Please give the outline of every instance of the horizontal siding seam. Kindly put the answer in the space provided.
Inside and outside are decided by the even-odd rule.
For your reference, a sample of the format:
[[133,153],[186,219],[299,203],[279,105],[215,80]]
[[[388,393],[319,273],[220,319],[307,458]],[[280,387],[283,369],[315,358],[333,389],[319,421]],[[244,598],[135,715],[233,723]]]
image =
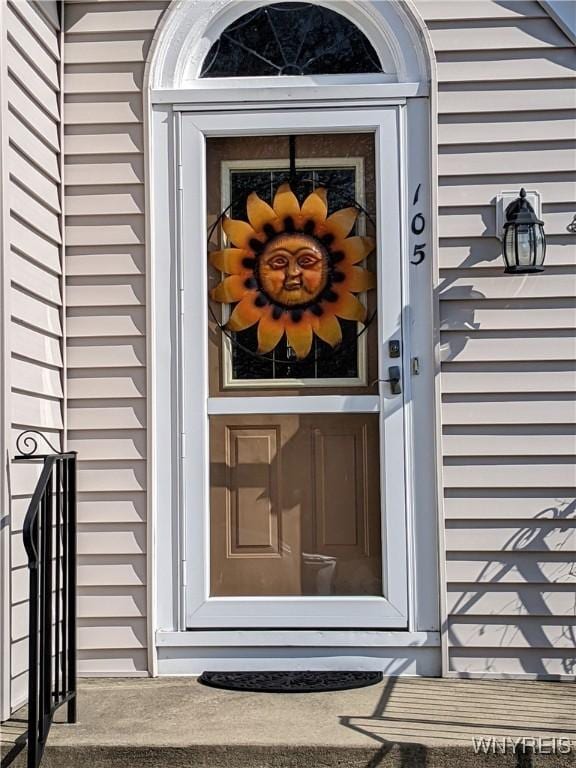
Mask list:
[[[58,144],[50,140],[50,138],[32,122],[28,118],[18,107],[14,102],[15,101],[8,99],[8,107],[29,130],[51,150],[57,154],[60,152],[60,148]],[[46,119],[55,127],[57,123],[50,115],[46,115]],[[21,90],[17,81],[12,78],[13,84]],[[8,76],[12,77],[10,72]],[[29,98],[25,93],[24,95]]]
[[[502,50],[494,49],[470,49],[465,51],[455,50],[440,50],[435,52],[436,59],[438,63],[478,63],[484,61],[490,62],[501,61]],[[550,50],[543,50],[542,47],[522,47],[520,51],[522,55],[522,59],[533,59],[536,61],[546,57],[550,52]],[[552,51],[555,52],[559,51],[572,52],[574,48],[567,39],[565,45],[559,44],[553,47]],[[518,60],[515,56],[505,60],[510,63],[514,63]],[[462,58],[466,53],[466,59]],[[516,49],[516,54],[520,49]]]
[[[142,157],[142,151],[138,149],[122,149],[114,153],[109,150],[105,152],[94,152],[88,156],[85,152],[73,152],[64,148],[64,157],[77,158],[79,157],[94,158],[105,156],[119,157],[124,155]],[[89,184],[89,186],[99,186],[106,187],[110,185],[116,186],[117,184],[121,184],[125,186],[144,186],[144,181],[124,181],[120,182],[108,181],[99,181],[94,184]],[[77,187],[86,186],[86,184],[78,184],[78,182],[65,185],[69,187]],[[83,123],[83,127],[91,127],[88,125]],[[136,123],[130,123],[133,128]],[[67,136],[74,135],[78,134],[68,134]],[[106,125],[113,125],[111,123]]]
[[[101,220],[107,221],[111,219],[114,221],[118,219],[135,219],[142,223],[145,219],[145,211],[123,212],[117,212],[111,211],[103,213],[74,213],[66,215],[66,222],[68,226],[72,224],[77,227],[96,225]],[[90,224],[78,224],[75,220],[79,219],[84,220],[90,219]],[[110,185],[105,183],[91,185],[104,189]],[[123,186],[129,187],[133,186],[133,183],[128,183]],[[70,186],[77,186],[75,185],[67,185]]]
[[52,395],[45,392],[33,392],[29,390],[23,389],[13,385],[10,390],[14,393],[25,395],[27,397],[34,398],[38,400],[44,400],[53,403],[60,404],[62,400],[61,395]]
[[[13,135],[9,135],[9,144],[13,147],[25,158],[27,162],[34,166],[36,170],[44,174],[50,181],[59,186],[61,180],[57,174],[49,170],[38,160],[31,155],[25,146],[25,142],[21,141],[21,137]],[[58,215],[58,212],[44,200],[42,201],[47,210]],[[56,157],[58,156],[50,146],[44,145],[45,149]],[[13,112],[14,117],[20,121],[18,114]],[[31,132],[28,127],[22,124],[22,127]]]
[[[25,115],[20,112],[15,105],[9,102],[8,109],[36,138],[43,143],[47,150],[51,152],[55,155],[59,155],[59,149],[47,141],[42,131],[38,130],[38,127],[28,121]],[[16,148],[19,153],[29,162],[35,165],[38,170],[43,173],[49,178],[51,178],[44,168],[40,165],[24,151],[20,147],[16,142],[18,141],[17,137],[9,136],[9,143]]]
[[[12,277],[10,285],[21,294],[41,303],[49,309],[55,310],[59,311],[62,307],[63,303],[62,301],[54,301],[46,296],[37,292],[32,288],[26,284],[24,280],[20,280],[16,277]],[[36,326],[36,323],[28,317],[23,317],[14,310],[12,310],[15,317],[18,317],[24,323],[28,323]],[[43,330],[45,326],[38,326]],[[61,334],[61,330],[59,330],[57,334]],[[51,333],[56,333],[55,331],[51,331]]]
[[[35,234],[42,238],[50,244],[58,248],[62,245],[62,237],[57,238],[51,234],[39,223],[35,223],[32,214],[29,218],[25,218],[24,215],[14,208],[11,208],[11,216],[19,221],[23,225],[27,227]],[[21,257],[25,258],[43,268],[47,272],[53,271],[50,267],[42,262],[36,262],[28,253]],[[12,178],[11,181],[18,187],[31,197],[33,197],[38,202],[38,197],[34,195],[28,190],[24,190],[21,184],[17,183],[16,179]],[[58,216],[44,206],[48,214],[52,214],[57,221]]]
[[[451,142],[439,140],[438,145],[439,149],[450,148],[448,149],[459,148],[466,148],[465,152],[473,152],[472,146],[476,148],[480,146],[476,140],[466,140],[452,141]],[[487,138],[485,142],[481,145],[485,150],[498,151],[502,149],[502,144],[511,142],[503,142],[498,139],[493,139]],[[521,150],[526,149],[526,145],[530,145],[534,144],[534,139],[520,136],[513,141],[514,147],[520,146]],[[550,145],[550,143],[559,144],[565,143],[571,141],[571,139],[546,140],[542,139],[542,144]],[[440,174],[440,178],[448,178],[447,174]],[[469,170],[464,175],[474,175]],[[573,170],[567,170],[566,173],[573,173]],[[510,174],[517,174],[517,171],[511,171]],[[489,175],[484,172],[479,175]],[[458,122],[452,125],[457,126]]]
[[[82,273],[68,271],[68,276],[67,280],[73,280],[79,282],[67,282],[67,286],[71,288],[80,287],[90,287],[93,283],[86,282],[82,282],[83,278],[90,279],[100,277],[101,273],[92,272]],[[144,277],[143,272],[121,272],[104,273],[105,278],[107,276],[114,278],[124,278],[128,279],[136,277]],[[111,304],[102,304],[101,307],[112,308],[125,308],[130,307],[134,308],[145,307],[145,303],[131,304],[123,304],[121,303],[117,305]],[[70,309],[79,310],[85,307],[88,309],[89,305],[71,305]],[[84,248],[88,248],[91,246],[78,246]],[[123,248],[126,244],[121,244]],[[134,244],[137,246],[140,244]],[[111,247],[115,247],[113,244]]]
[[[43,271],[47,276],[60,279],[61,275],[61,271],[56,270],[52,267],[44,262],[36,260],[34,257],[29,254],[24,252],[12,243],[9,249],[23,260],[33,266]],[[20,287],[24,289],[29,293],[39,298],[43,298],[42,296],[38,296],[29,286],[21,285]],[[15,218],[20,219],[16,215]],[[48,298],[46,301],[50,301]],[[62,304],[58,304],[59,307]]]
[[[481,591],[486,592],[503,593],[514,592],[515,590],[510,588],[510,582],[480,582],[468,580],[449,580],[448,584],[449,588],[448,591],[455,591],[467,585],[472,584],[477,588],[481,583]],[[565,594],[571,594],[574,590],[574,586],[570,583],[545,583],[543,590],[538,589],[542,584],[531,582],[522,582],[522,591],[544,591]],[[535,555],[538,551],[533,551]]]
[[[51,213],[60,218],[61,211],[60,200],[58,202],[58,207],[56,207],[38,193],[27,183],[25,179],[13,172],[10,172],[10,180],[18,186],[23,191],[35,200],[36,202],[44,207],[48,213]],[[40,168],[31,160],[29,160],[26,154],[21,152],[17,147],[13,147],[18,153],[27,163],[35,165],[38,171],[52,184],[54,184],[53,180]],[[14,210],[13,215],[17,217],[20,222],[34,230],[38,231],[36,227],[31,223],[27,221]],[[60,245],[60,243],[55,244]]]
[[[444,493],[444,500],[456,501],[452,492],[467,492],[462,498],[463,503],[470,498],[469,493],[477,494],[484,492],[499,491],[505,503],[507,496],[519,491],[526,491],[543,493],[551,490],[550,486],[534,485],[525,484],[520,486],[511,486],[507,485],[495,486],[480,486],[470,485],[464,486],[445,484],[443,489]],[[576,493],[576,482],[573,486],[565,487],[554,486],[553,490],[559,493],[564,492],[571,495]],[[449,516],[451,520],[468,518],[461,518],[453,513]],[[485,518],[493,520],[495,518]],[[535,518],[532,518],[533,523]]]
[[[459,143],[443,142],[439,143],[440,153],[442,157],[448,156],[452,154],[481,154],[484,152],[516,152],[517,143],[523,144],[523,151],[548,152],[553,152],[560,149],[566,149],[573,150],[576,145],[576,139],[572,138],[565,139],[565,138],[556,139],[552,137],[539,139],[530,139],[525,141],[513,140],[493,142],[472,141],[465,144]],[[468,147],[464,153],[461,149],[462,145]],[[527,144],[531,145],[528,147],[524,146]],[[571,172],[572,169],[565,169]],[[487,128],[491,127],[487,124]]]
[[[139,89],[131,89],[127,90],[116,90],[112,91],[106,90],[101,91],[93,90],[76,90],[72,92],[64,90],[65,102],[73,104],[89,104],[94,101],[98,103],[110,104],[121,103],[123,98],[127,101],[142,101],[142,91]],[[131,120],[129,125],[134,125]]]
[[[530,459],[535,458],[539,459],[547,464],[552,463],[556,460],[559,465],[573,463],[565,461],[571,454],[562,453],[556,454],[547,452],[545,458],[538,456],[508,453],[502,454],[495,451],[493,453],[480,455],[474,454],[459,453],[458,455],[443,455],[444,466],[456,467],[461,466],[491,466],[483,461],[483,459],[493,459],[505,464],[512,464],[516,463],[525,466],[529,466],[533,464]],[[576,455],[576,446],[574,452]]]
[[[467,94],[476,92],[492,96],[496,93],[509,92],[509,95],[528,93],[532,92],[549,94],[554,92],[570,94],[574,89],[564,79],[551,77],[544,88],[540,80],[533,81],[527,77],[527,82],[535,84],[530,88],[518,88],[518,81],[502,80],[508,87],[500,88],[496,86],[499,81],[488,81],[481,79],[463,81],[456,84],[438,82],[438,90],[440,94],[458,93]],[[528,111],[540,111],[538,104],[534,103]],[[566,108],[573,109],[573,102],[570,102],[571,106]],[[558,106],[552,109],[559,109]]]
[[54,341],[59,342],[63,339],[61,333],[56,333],[47,329],[43,329],[41,333],[39,332],[37,328],[32,325],[30,325],[27,321],[13,315],[12,315],[11,319],[13,324],[23,328],[25,328],[35,333],[40,336],[45,337]]
[[[47,106],[41,99],[39,94],[35,93],[31,86],[29,86],[23,76],[20,75],[14,64],[11,63],[9,58],[8,63],[8,71],[15,82],[17,82],[27,95],[36,105],[40,109],[44,112],[46,116],[57,122],[58,122],[60,118],[59,113],[50,110]],[[57,96],[57,91],[52,84],[46,83],[46,86],[51,89],[52,93]]]
[[[17,40],[8,29],[7,36],[9,41],[35,72],[45,83],[49,87],[55,92],[57,92],[54,82],[47,76],[45,72],[38,64],[20,44]],[[52,59],[55,64],[59,65],[59,60],[54,58],[53,55],[44,49]],[[27,28],[29,32],[32,29]]]
[[[476,29],[480,30],[504,28],[521,29],[523,24],[526,20],[530,28],[543,24],[550,27],[560,30],[546,11],[537,13],[523,11],[515,16],[507,16],[487,14],[478,14],[474,16],[459,15],[448,18],[434,18],[428,17],[423,13],[428,29],[432,31],[436,29],[451,31],[457,35],[462,29]],[[486,3],[486,7],[499,5],[497,0],[490,0]],[[425,3],[419,2],[422,9],[426,7]],[[453,0],[448,0],[456,5],[459,4]],[[565,42],[569,44],[568,37]]]
[[[44,262],[36,260],[35,258],[28,253],[23,251],[17,246],[12,243],[10,247],[11,251],[20,258],[24,259],[34,266],[42,269],[49,275],[56,278],[60,277],[61,273]],[[18,286],[22,289],[23,287],[27,292],[31,292],[29,286]]]
[[62,364],[51,363],[46,361],[39,361],[34,357],[27,357],[24,353],[20,352],[15,352],[14,349],[11,353],[11,358],[26,363],[31,362],[39,366],[55,373],[62,373]]

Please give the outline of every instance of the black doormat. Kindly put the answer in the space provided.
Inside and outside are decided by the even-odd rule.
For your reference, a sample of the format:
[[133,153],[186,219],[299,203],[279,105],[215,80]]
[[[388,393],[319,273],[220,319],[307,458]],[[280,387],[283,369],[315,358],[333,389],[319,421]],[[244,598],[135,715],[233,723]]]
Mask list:
[[290,693],[300,693],[344,690],[365,687],[381,682],[383,678],[382,672],[328,671],[282,671],[260,672],[212,672],[208,671],[202,673],[198,681],[211,687],[254,692]]

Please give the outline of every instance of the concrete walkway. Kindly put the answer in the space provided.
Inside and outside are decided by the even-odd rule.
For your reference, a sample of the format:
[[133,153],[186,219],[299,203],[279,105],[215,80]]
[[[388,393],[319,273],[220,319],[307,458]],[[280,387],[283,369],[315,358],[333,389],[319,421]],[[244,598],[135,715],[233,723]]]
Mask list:
[[[80,681],[78,725],[53,725],[43,766],[47,768],[107,768],[126,766],[149,768],[192,766],[206,768],[287,768],[292,766],[372,768],[394,766],[402,768],[461,768],[479,766],[526,768],[540,766],[576,766],[576,686],[566,683],[389,678],[383,684],[353,691],[307,694],[262,694],[226,691],[204,687],[193,678],[100,679]],[[524,754],[521,747],[515,752],[510,740],[541,738],[541,752],[559,751],[567,754],[537,754]],[[472,738],[496,738],[485,743],[488,753],[475,754]],[[498,754],[506,737],[506,754]],[[566,746],[573,741],[570,754]]]

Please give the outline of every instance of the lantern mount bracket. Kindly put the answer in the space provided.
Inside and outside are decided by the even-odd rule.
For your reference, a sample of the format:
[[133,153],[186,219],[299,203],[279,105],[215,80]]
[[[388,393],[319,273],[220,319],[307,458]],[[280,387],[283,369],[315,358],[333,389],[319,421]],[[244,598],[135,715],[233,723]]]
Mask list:
[[[496,197],[496,235],[501,241],[503,238],[503,229],[506,222],[506,210],[508,206],[518,198],[518,189],[511,191],[502,191]],[[542,219],[542,202],[540,193],[535,190],[526,190],[526,199],[532,207],[538,219]]]

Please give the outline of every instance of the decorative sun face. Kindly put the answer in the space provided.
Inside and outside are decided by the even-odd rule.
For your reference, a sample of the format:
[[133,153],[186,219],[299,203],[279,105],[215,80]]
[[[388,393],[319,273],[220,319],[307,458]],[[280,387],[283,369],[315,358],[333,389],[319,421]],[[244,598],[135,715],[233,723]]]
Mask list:
[[317,240],[307,235],[296,233],[292,234],[281,234],[271,240],[265,247],[257,261],[257,273],[263,292],[280,306],[292,307],[306,304],[318,298],[327,284],[329,269],[328,252]]
[[237,303],[227,324],[229,331],[240,331],[257,324],[258,351],[263,354],[273,350],[285,334],[297,357],[302,360],[309,354],[314,334],[334,348],[342,341],[342,332],[338,318],[364,322],[367,310],[354,294],[375,287],[374,274],[356,265],[367,257],[375,247],[372,238],[357,236],[348,237],[359,213],[354,207],[342,209],[328,216],[326,189],[318,188],[307,197],[301,206],[287,183],[278,188],[271,207],[253,192],[247,199],[248,222],[223,218],[223,229],[234,247],[210,253],[210,262],[214,267],[228,275],[211,292],[211,299],[224,303]]

